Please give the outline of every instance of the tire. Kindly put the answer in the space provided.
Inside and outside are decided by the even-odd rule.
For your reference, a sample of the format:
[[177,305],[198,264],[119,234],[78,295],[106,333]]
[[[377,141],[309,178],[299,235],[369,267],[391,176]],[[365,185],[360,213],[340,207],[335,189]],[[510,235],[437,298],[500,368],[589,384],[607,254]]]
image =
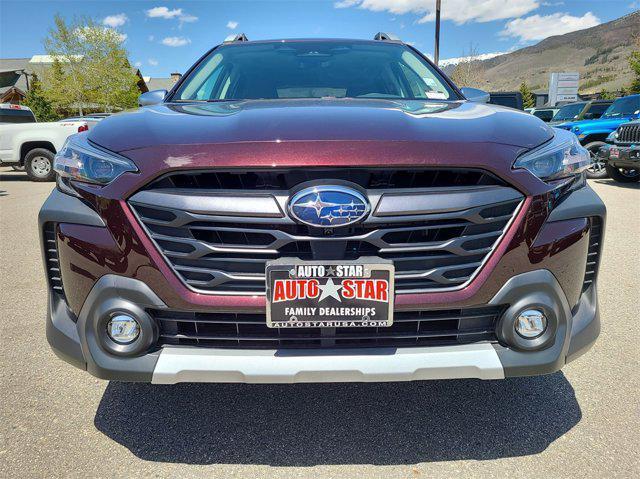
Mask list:
[[606,145],[606,143],[601,141],[593,141],[583,146],[588,150],[590,154],[591,160],[591,164],[586,172],[587,178],[592,179],[602,179],[608,177],[607,169],[605,167],[605,162],[599,159],[598,152],[602,146]]
[[42,148],[35,148],[27,153],[24,163],[26,173],[31,180],[37,182],[47,182],[55,180],[55,172],[53,168],[54,157],[54,153],[49,150]]
[[606,170],[609,176],[614,180],[618,182],[625,183],[631,183],[640,181],[640,170],[627,170],[615,167],[608,164],[606,166]]
[[25,171],[25,167],[22,165],[12,165],[11,168],[15,171],[23,172]]

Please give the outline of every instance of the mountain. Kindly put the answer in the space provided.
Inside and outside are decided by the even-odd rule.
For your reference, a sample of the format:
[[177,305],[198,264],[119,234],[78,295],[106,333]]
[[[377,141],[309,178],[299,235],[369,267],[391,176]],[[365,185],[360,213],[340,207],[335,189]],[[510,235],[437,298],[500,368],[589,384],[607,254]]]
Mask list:
[[[516,91],[524,80],[532,90],[547,90],[549,78],[551,72],[569,72],[576,71],[580,73],[580,93],[595,93],[603,90],[616,91],[631,84],[632,74],[627,59],[633,48],[634,43],[640,36],[640,10],[615,20],[594,27],[557,36],[548,37],[537,44],[486,60],[478,61],[487,84],[481,87],[489,91]],[[450,72],[451,64],[446,70]]]

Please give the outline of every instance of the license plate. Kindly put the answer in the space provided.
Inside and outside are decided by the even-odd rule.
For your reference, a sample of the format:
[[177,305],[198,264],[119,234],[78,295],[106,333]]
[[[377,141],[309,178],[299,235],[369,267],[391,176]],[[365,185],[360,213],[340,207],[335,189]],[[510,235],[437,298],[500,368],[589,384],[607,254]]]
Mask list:
[[267,263],[266,269],[267,291],[267,327],[273,328],[350,327],[390,327],[393,322],[394,283],[394,265],[382,259],[372,258],[356,262],[324,261],[299,261],[287,258]]
[[619,158],[620,154],[620,152],[617,148],[613,147],[611,148],[610,149],[610,157],[613,158]]

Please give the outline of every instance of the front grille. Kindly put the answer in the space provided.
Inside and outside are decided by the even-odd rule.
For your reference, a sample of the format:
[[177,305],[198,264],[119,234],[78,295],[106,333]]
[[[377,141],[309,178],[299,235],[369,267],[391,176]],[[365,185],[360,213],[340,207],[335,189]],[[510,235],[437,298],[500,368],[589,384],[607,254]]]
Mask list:
[[583,292],[587,290],[596,279],[600,258],[602,239],[602,221],[600,217],[590,217],[589,244],[586,267],[583,285]]
[[640,123],[632,123],[634,124],[623,125],[618,128],[618,135],[616,139],[616,143],[629,143],[627,144],[636,143],[640,143]]
[[495,340],[495,325],[502,311],[502,307],[486,307],[461,309],[405,312],[395,312],[393,326],[384,328],[321,328],[271,329],[267,327],[265,314],[226,313],[200,313],[163,310],[149,310],[150,315],[158,322],[160,333],[159,345],[174,345],[248,349],[383,347],[399,347],[451,345]]
[[56,228],[54,223],[45,223],[43,232],[44,236],[45,262],[49,284],[53,291],[58,294],[63,296],[64,294],[60,270],[59,260],[56,237]]
[[[500,239],[522,200],[522,196],[510,187],[495,185],[440,185],[436,188],[368,189],[368,196],[378,202],[378,207],[372,204],[373,214],[363,222],[355,225],[331,229],[297,224],[284,214],[291,190],[273,190],[257,193],[251,190],[226,190],[219,193],[213,188],[166,186],[176,181],[174,177],[189,177],[188,173],[180,173],[159,181],[166,187],[158,188],[157,183],[132,197],[129,203],[147,232],[179,277],[193,290],[225,294],[265,294],[265,262],[282,258],[295,258],[303,260],[356,260],[363,257],[374,256],[392,260],[396,268],[395,286],[398,293],[459,288],[473,277]],[[434,201],[449,194],[453,200],[464,198],[459,210],[447,211],[450,206],[446,201],[439,209],[426,211],[415,209],[421,194],[430,194]],[[466,177],[464,172],[446,174],[440,172],[413,176],[407,184],[416,184],[417,178],[447,177],[451,180]],[[326,181],[346,176],[343,170],[323,171]],[[489,182],[492,176],[472,171],[474,178]],[[318,177],[318,172],[310,170],[306,177]],[[386,209],[381,207],[384,198],[389,198]],[[197,173],[214,177],[216,173]]]
[[358,168],[326,169],[315,168],[309,169],[292,168],[287,169],[248,171],[204,171],[182,172],[164,176],[149,185],[148,189],[169,188],[194,188],[220,190],[288,190],[303,182],[328,179],[346,181],[356,184],[365,189],[390,189],[490,185],[505,185],[502,181],[489,173],[479,170],[457,169],[378,169]]

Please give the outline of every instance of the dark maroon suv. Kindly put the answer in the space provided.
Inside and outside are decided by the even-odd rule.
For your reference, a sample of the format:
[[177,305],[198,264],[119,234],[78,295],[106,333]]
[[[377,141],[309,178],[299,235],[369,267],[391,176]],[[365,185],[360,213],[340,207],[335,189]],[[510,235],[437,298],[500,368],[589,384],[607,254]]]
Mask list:
[[438,68],[412,47],[379,34],[378,40],[288,40],[248,42],[242,35],[211,50],[190,69],[170,92],[149,92],[140,97],[142,108],[106,118],[89,132],[72,136],[56,157],[57,187],[43,206],[39,219],[49,292],[47,339],[58,356],[100,378],[160,383],[191,382],[284,382],[380,381],[452,378],[495,378],[552,373],[587,350],[600,332],[595,286],[605,223],[605,206],[584,180],[589,157],[571,132],[550,128],[531,114],[487,104],[478,90],[459,90]]

